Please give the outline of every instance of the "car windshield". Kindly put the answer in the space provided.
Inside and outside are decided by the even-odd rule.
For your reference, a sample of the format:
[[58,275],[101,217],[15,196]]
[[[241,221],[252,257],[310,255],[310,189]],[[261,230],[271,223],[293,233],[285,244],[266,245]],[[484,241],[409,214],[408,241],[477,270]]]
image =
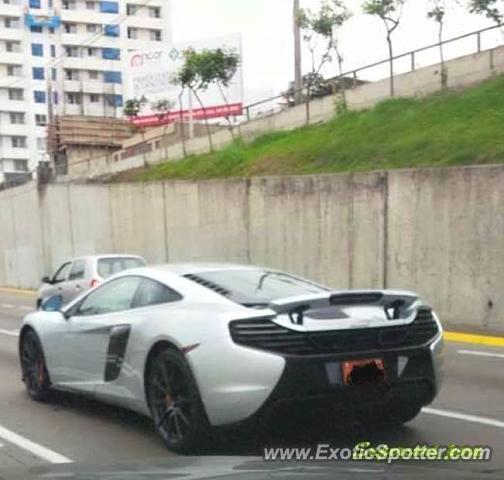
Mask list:
[[310,294],[316,294],[327,292],[327,288],[297,277],[281,272],[258,269],[222,270],[186,275],[186,277],[211,289],[241,304],[254,306],[267,304],[277,299]]
[[146,265],[145,261],[143,259],[134,257],[109,257],[98,260],[98,274],[104,279],[122,271],[129,269],[142,267]]

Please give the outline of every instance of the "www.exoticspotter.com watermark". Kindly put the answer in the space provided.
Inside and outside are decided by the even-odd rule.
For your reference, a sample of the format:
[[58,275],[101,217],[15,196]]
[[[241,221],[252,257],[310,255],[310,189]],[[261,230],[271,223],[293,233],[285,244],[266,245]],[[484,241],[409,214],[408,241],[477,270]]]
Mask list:
[[263,455],[264,461],[303,461],[318,460],[341,461],[376,461],[390,463],[398,461],[408,461],[412,460],[419,461],[472,462],[486,462],[491,461],[493,450],[488,446],[468,446],[451,444],[443,446],[425,445],[417,445],[413,447],[392,447],[385,444],[374,445],[367,441],[357,443],[354,447],[332,447],[328,444],[320,444],[315,447],[299,448],[265,448]]

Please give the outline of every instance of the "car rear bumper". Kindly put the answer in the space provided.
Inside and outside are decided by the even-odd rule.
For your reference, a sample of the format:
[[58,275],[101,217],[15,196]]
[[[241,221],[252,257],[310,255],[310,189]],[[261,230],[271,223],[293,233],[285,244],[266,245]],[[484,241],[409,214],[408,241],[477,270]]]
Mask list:
[[[381,352],[368,352],[364,354],[308,357],[290,356],[285,357],[285,367],[278,382],[267,399],[254,414],[238,423],[243,424],[262,422],[267,423],[273,420],[300,414],[308,420],[318,420],[322,414],[327,419],[326,415],[329,410],[333,412],[332,420],[345,423],[357,420],[363,412],[371,412],[382,407],[392,407],[396,405],[409,405],[420,408],[431,403],[440,389],[442,336],[427,345],[405,350]],[[343,361],[380,358],[384,362],[386,382],[380,384],[360,385],[346,385],[334,379],[330,380],[326,365],[331,364],[333,369],[338,367]]]

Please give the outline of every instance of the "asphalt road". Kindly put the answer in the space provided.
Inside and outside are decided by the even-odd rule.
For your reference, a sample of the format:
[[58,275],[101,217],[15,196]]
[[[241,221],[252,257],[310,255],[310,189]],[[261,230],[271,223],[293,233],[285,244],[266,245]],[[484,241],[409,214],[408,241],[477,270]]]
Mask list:
[[[104,465],[125,462],[170,460],[175,461],[174,455],[166,450],[153,430],[150,420],[133,413],[67,394],[58,394],[50,404],[35,403],[28,398],[21,383],[17,354],[17,332],[24,316],[35,303],[31,295],[0,292],[0,478],[3,469],[49,465],[62,459],[85,465]],[[335,446],[352,446],[359,441],[368,440],[375,444],[385,443],[398,446],[463,444],[468,445],[490,445],[493,449],[493,460],[484,467],[493,469],[504,468],[504,348],[458,343],[447,343],[445,353],[445,382],[441,393],[429,410],[421,413],[413,422],[394,432],[366,431],[326,432],[302,430],[288,439],[282,436],[270,438],[268,442],[279,446],[282,442],[312,444],[328,442]],[[246,438],[223,439],[221,444],[207,453],[212,456],[248,456],[261,455],[261,445]],[[11,440],[17,434],[16,441]]]

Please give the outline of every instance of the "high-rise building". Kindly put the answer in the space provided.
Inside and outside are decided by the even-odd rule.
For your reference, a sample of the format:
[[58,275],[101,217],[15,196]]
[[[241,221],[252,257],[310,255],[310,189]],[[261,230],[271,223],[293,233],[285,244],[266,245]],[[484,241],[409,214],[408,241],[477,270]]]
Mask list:
[[0,183],[7,174],[34,170],[39,162],[47,159],[46,146],[47,125],[52,115],[80,115],[110,117],[122,117],[123,97],[123,81],[127,51],[171,44],[171,31],[169,25],[169,0],[0,0]]

